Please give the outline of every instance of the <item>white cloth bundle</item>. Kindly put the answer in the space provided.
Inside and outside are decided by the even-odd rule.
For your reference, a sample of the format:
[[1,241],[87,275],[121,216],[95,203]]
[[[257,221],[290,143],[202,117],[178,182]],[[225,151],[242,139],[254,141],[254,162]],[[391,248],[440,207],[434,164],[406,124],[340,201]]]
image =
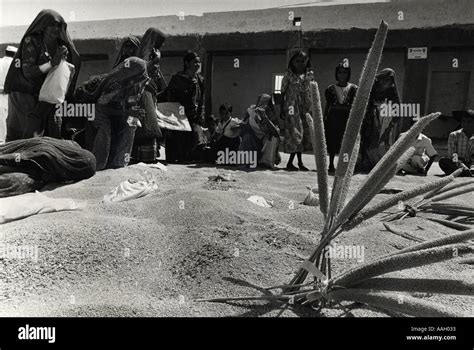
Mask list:
[[39,96],[39,101],[47,102],[53,104],[63,103],[71,81],[71,79],[74,74],[75,67],[71,64],[64,60],[63,59],[59,65],[50,69],[46,78],[41,88]]

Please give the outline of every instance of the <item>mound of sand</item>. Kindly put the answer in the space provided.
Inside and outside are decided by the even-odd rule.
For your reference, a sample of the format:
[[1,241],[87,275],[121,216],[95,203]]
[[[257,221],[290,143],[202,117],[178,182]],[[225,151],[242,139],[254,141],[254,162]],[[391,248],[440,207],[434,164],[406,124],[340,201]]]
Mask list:
[[[316,185],[316,173],[261,170],[246,172],[240,170],[191,165],[170,165],[166,172],[137,165],[126,168],[99,172],[92,179],[43,191],[48,196],[87,200],[88,204],[84,210],[38,215],[2,225],[2,244],[38,246],[38,261],[23,259],[0,259],[0,316],[258,316],[279,314],[278,304],[264,302],[219,304],[193,302],[197,298],[222,296],[261,295],[261,288],[288,282],[301,263],[316,245],[322,225],[322,216],[318,208],[300,204],[307,193],[306,186]],[[415,243],[386,231],[376,218],[337,239],[338,244],[365,246],[365,261]],[[151,195],[128,202],[108,204],[102,202],[102,197],[121,182],[130,178],[143,179],[145,169],[156,179],[160,188]],[[453,261],[391,274],[397,277],[422,277],[456,279],[462,276],[472,276],[472,268]],[[428,239],[448,234],[449,228],[418,218],[410,218],[394,225],[421,238]],[[473,299],[469,297],[417,295],[446,304],[461,312],[472,311]],[[393,179],[387,187],[406,189],[434,178],[406,176]],[[296,307],[285,310],[284,316],[306,316],[317,315],[311,308]],[[360,263],[355,258],[334,261],[334,274]],[[254,194],[274,202],[272,208],[260,207],[246,200]],[[356,316],[384,316],[378,312],[362,306],[350,312]],[[209,182],[208,176],[230,173],[235,182]],[[341,316],[345,311],[336,308],[322,311],[324,316]],[[355,175],[353,179],[352,191],[364,180],[364,175]],[[313,157],[304,155],[308,167],[315,169]],[[472,193],[457,200],[465,203],[472,202]],[[381,200],[388,195],[380,193],[375,200]]]

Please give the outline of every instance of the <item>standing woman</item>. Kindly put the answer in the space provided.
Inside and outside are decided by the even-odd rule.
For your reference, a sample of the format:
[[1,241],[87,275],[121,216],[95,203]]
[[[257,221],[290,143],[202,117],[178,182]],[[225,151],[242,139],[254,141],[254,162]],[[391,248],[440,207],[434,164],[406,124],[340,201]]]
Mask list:
[[96,170],[102,170],[108,168],[119,168],[128,165],[136,128],[144,116],[144,111],[139,107],[142,94],[149,79],[147,72],[147,62],[136,57],[130,57],[116,67],[109,73],[104,75],[101,81],[94,91],[90,91],[93,100],[97,101],[95,118],[91,122],[96,134],[93,141],[92,150],[97,162]]
[[366,173],[370,172],[392,144],[396,141],[401,132],[406,131],[409,127],[410,118],[381,116],[381,110],[382,106],[391,102],[393,104],[399,104],[400,100],[395,78],[395,71],[389,68],[385,68],[376,75],[369,99],[361,130],[360,158],[358,159],[357,170]]
[[[286,169],[292,171],[300,170],[303,171],[309,171],[304,165],[302,159],[302,152],[310,149],[310,138],[309,129],[305,117],[306,113],[311,113],[310,82],[314,80],[313,72],[310,69],[310,60],[307,54],[303,51],[298,51],[291,57],[287,71],[283,77],[281,91],[283,99],[283,105],[281,109],[282,118],[284,119],[284,152],[290,154]],[[298,161],[298,168],[292,164],[296,154]]]
[[204,123],[204,82],[202,77],[199,73],[201,66],[201,62],[199,56],[193,52],[188,52],[183,58],[183,71],[179,72],[173,76],[167,88],[167,100],[170,102],[178,102],[183,106],[187,118],[192,128],[192,132],[168,130],[166,136],[166,158],[167,162],[178,163],[190,160],[195,157],[195,152],[198,148],[206,143],[202,127]]
[[330,159],[329,172],[335,172],[334,162],[335,154],[339,153],[346,126],[352,104],[357,91],[357,85],[349,83],[351,75],[351,68],[340,63],[336,68],[335,73],[336,84],[330,85],[325,92],[326,103],[324,116],[325,120],[327,147]]
[[67,31],[67,24],[61,15],[52,10],[42,10],[27,30],[21,41],[20,45],[8,72],[5,83],[5,92],[9,94],[9,108],[7,120],[7,141],[29,138],[36,136],[51,136],[57,138],[61,138],[61,121],[54,119],[55,105],[38,100],[40,90],[49,70],[58,65],[63,58],[75,66],[75,72],[70,84],[65,100],[70,100],[73,95],[76,81],[80,68],[80,57]]
[[166,87],[166,82],[161,71],[160,64],[161,54],[159,50],[165,41],[166,37],[165,34],[156,28],[149,28],[145,33],[137,50],[136,56],[148,62],[154,61],[154,64],[148,64],[148,73],[150,80],[146,86],[141,101],[141,106],[145,111],[145,116],[141,126],[137,130],[135,136],[132,154],[133,160],[139,162],[154,163],[158,155],[157,148],[163,136],[158,124],[158,119],[156,111],[156,104],[158,99],[163,94]]

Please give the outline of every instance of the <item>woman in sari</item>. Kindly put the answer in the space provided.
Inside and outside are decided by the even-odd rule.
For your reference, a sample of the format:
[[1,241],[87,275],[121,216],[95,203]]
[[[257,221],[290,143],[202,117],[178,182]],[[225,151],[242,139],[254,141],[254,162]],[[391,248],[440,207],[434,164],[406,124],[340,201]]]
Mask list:
[[70,100],[73,94],[76,80],[80,69],[80,57],[67,31],[67,24],[61,15],[52,10],[42,10],[27,30],[20,43],[18,50],[10,67],[5,82],[5,92],[9,94],[9,108],[7,120],[7,141],[29,138],[36,136],[49,136],[61,139],[61,119],[54,116],[55,105],[38,100],[41,87],[49,71],[64,59],[73,64],[75,68],[75,72],[66,95],[66,100]]
[[156,106],[158,99],[161,99],[166,87],[166,82],[161,71],[160,62],[161,54],[159,50],[167,38],[164,33],[155,28],[149,28],[145,33],[137,50],[137,57],[149,62],[153,61],[154,63],[148,66],[148,73],[150,80],[146,86],[141,101],[141,106],[145,111],[145,116],[141,127],[137,129],[135,136],[132,154],[133,159],[137,162],[154,163],[158,155],[159,143],[162,138],[162,133],[158,124],[158,117],[156,111]]
[[351,107],[357,91],[357,85],[349,83],[351,72],[351,68],[340,63],[336,68],[335,77],[337,84],[330,85],[325,92],[326,103],[324,116],[325,118],[325,127],[327,144],[327,148],[329,155],[329,172],[335,172],[334,161],[335,155],[339,153],[342,141]]
[[192,128],[192,132],[169,130],[166,133],[166,162],[179,163],[187,161],[194,161],[199,155],[199,148],[205,146],[206,142],[202,128],[204,121],[204,82],[202,77],[199,73],[201,66],[201,62],[199,56],[193,52],[188,52],[183,58],[183,71],[179,72],[173,76],[167,88],[167,100],[170,102],[179,102],[184,108],[185,114]]
[[[92,146],[92,152],[95,156],[97,161],[97,170],[102,170],[108,168],[118,168],[128,165],[136,128],[144,117],[144,110],[140,108],[140,102],[145,86],[149,80],[147,72],[147,62],[136,57],[130,57],[116,67],[109,73],[104,75],[93,91],[88,91],[91,101],[96,101],[96,114],[91,123],[96,132]],[[88,86],[87,82],[83,85]]]
[[[281,112],[285,127],[284,138],[284,152],[290,154],[286,169],[292,171],[309,171],[304,165],[302,159],[302,152],[311,149],[311,144],[309,130],[305,117],[306,113],[311,113],[310,83],[314,80],[313,73],[310,68],[310,61],[308,55],[303,51],[298,51],[292,56],[288,65],[288,69],[283,78],[281,90],[283,101]],[[292,164],[296,155],[298,159],[298,168]]]
[[398,117],[382,116],[381,111],[383,105],[394,104],[399,104],[400,100],[395,78],[395,71],[389,68],[380,71],[376,76],[369,99],[366,112],[361,129],[361,135],[360,156],[356,167],[357,171],[366,173],[370,172],[377,163],[396,140],[402,131],[406,131],[409,127],[409,117],[405,122],[403,117]]
[[257,156],[257,163],[268,167],[272,169],[282,161],[278,151],[279,145],[279,129],[276,127],[277,121],[271,96],[267,94],[261,94],[258,98],[256,104],[251,106],[247,109],[246,116],[240,127],[242,140],[240,144],[239,151],[252,152],[256,152]]

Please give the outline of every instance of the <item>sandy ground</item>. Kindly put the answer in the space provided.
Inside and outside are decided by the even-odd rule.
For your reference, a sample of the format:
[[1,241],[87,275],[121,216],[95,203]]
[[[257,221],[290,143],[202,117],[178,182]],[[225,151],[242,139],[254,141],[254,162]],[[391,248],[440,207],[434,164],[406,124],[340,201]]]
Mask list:
[[[261,295],[261,288],[288,282],[301,263],[316,245],[322,225],[322,216],[318,208],[300,204],[308,192],[306,186],[316,185],[316,173],[261,170],[248,172],[231,168],[222,168],[194,165],[169,165],[167,171],[148,169],[158,182],[159,189],[149,196],[125,203],[105,204],[101,198],[121,182],[131,178],[142,179],[145,167],[137,165],[123,169],[102,171],[89,180],[44,191],[48,196],[87,200],[88,206],[82,210],[38,215],[1,225],[2,243],[13,245],[32,245],[38,247],[39,257],[37,263],[29,259],[0,259],[0,316],[308,316],[386,316],[361,304],[347,314],[340,306],[318,312],[308,307],[297,306],[281,311],[277,303],[259,302],[239,302],[224,304],[194,302],[196,298],[247,295]],[[386,231],[377,217],[338,238],[336,244],[364,246],[365,261],[416,243]],[[452,261],[390,274],[397,277],[416,278],[472,279],[473,267]],[[440,237],[455,231],[421,218],[410,218],[394,225],[421,238]],[[421,298],[440,302],[463,315],[472,315],[474,298],[463,296],[416,294]],[[428,177],[397,176],[388,184],[389,188],[405,189],[436,178],[440,171],[435,163]],[[334,274],[361,263],[355,259],[334,260]],[[250,195],[261,195],[275,204],[272,208],[260,207],[246,200]],[[219,174],[231,174],[235,182],[210,183],[207,177]],[[353,176],[352,191],[364,180],[365,175]],[[314,157],[303,155],[307,166],[315,170]],[[472,193],[460,197],[457,202],[472,203]],[[387,194],[378,194],[374,200],[386,198]]]

